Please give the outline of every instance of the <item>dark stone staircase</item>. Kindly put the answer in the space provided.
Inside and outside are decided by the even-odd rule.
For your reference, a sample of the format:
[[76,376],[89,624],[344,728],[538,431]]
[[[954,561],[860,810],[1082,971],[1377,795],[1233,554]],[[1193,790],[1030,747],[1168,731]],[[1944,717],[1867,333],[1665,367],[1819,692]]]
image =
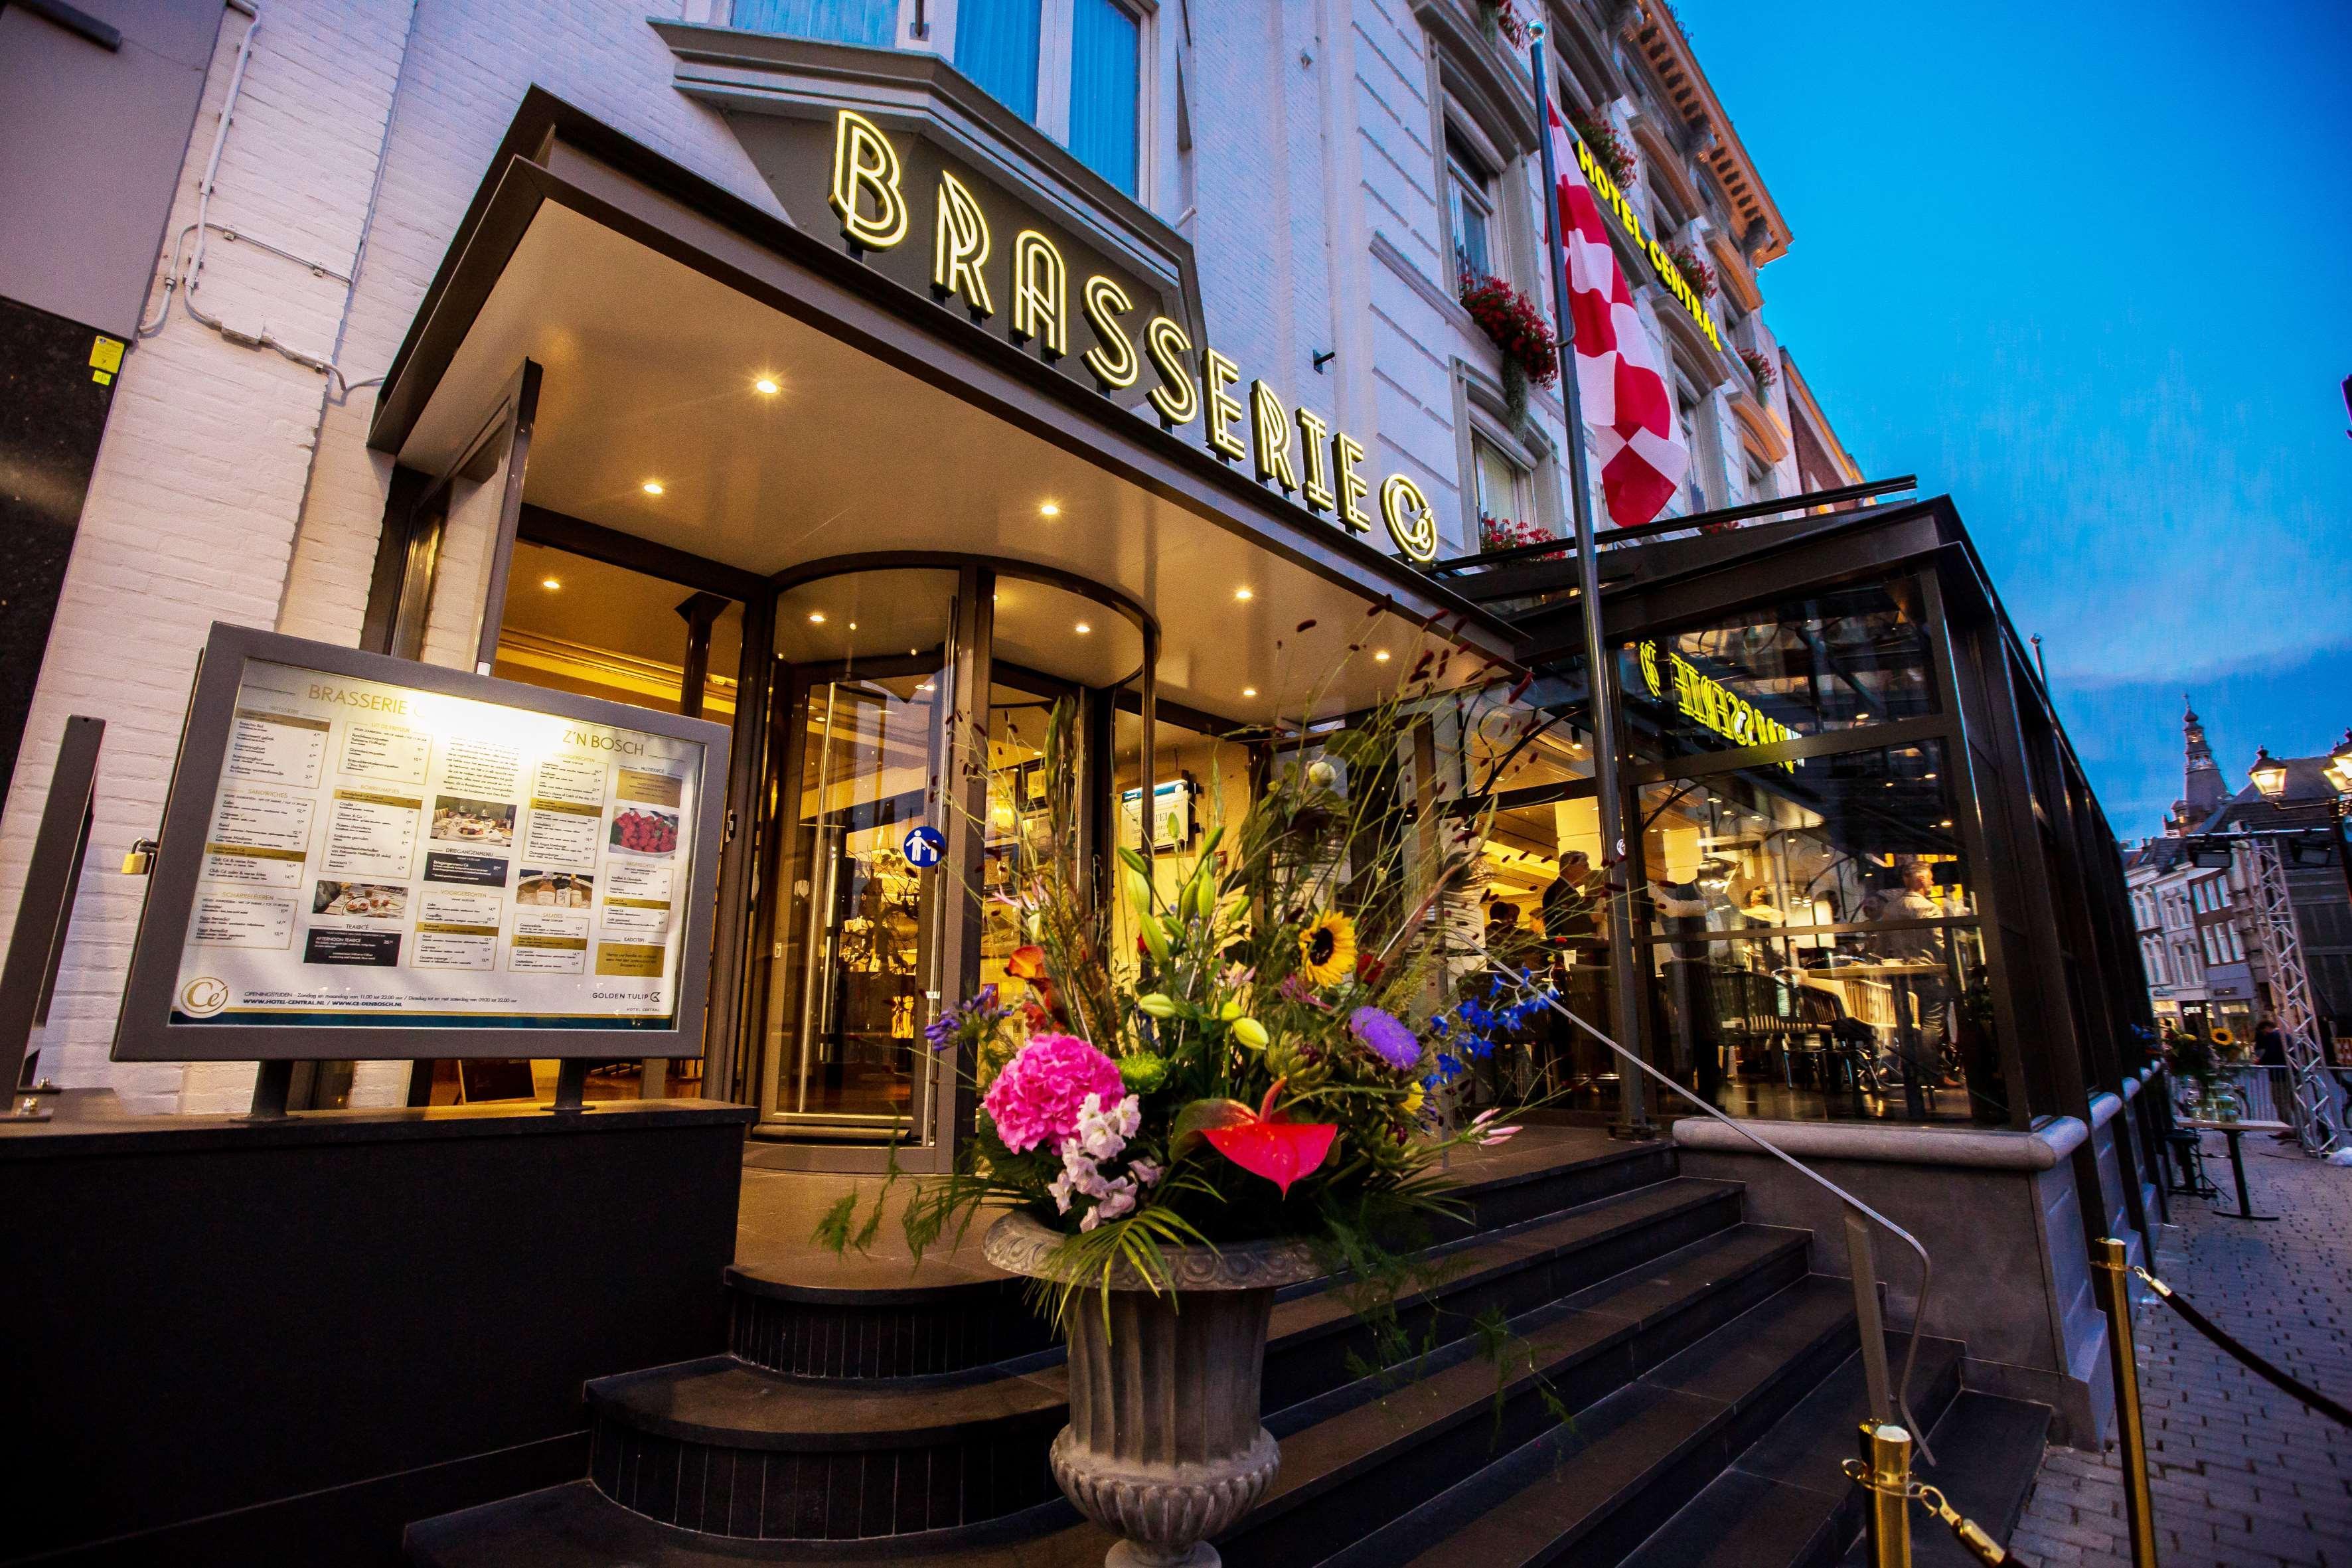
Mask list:
[[[1284,1444],[1281,1476],[1261,1507],[1216,1544],[1234,1568],[1537,1563],[1811,1565],[1837,1563],[1861,1528],[1858,1500],[1840,1471],[1865,1405],[1850,1286],[1807,1270],[1808,1234],[1744,1223],[1738,1185],[1682,1177],[1668,1146],[1581,1144],[1465,1189],[1473,1212],[1431,1250],[1434,1283],[1403,1310],[1402,1327],[1423,1353],[1408,1369],[1364,1376],[1371,1334],[1321,1281],[1286,1290],[1274,1313],[1265,1378],[1265,1421]],[[411,1525],[411,1559],[434,1568],[565,1568],[927,1559],[943,1568],[1094,1568],[1110,1542],[1061,1500],[1045,1468],[1046,1447],[1066,1418],[1061,1355],[1025,1310],[1019,1282],[984,1276],[931,1287],[832,1289],[735,1271],[732,1354],[597,1380],[586,1389],[594,1442],[589,1479]],[[1967,1511],[2005,1538],[2038,1465],[2048,1411],[1961,1388],[1959,1344],[1923,1342],[1910,1395],[1941,1462],[1932,1478]],[[1475,1324],[1506,1321],[1509,1346],[1499,1365]]]

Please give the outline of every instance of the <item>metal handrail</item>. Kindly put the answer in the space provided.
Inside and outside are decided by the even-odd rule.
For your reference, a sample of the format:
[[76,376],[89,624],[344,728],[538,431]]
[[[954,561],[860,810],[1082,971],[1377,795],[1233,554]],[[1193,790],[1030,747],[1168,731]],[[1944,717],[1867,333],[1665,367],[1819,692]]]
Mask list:
[[[1932,1261],[1927,1248],[1909,1232],[1737,1120],[1727,1115],[1580,1017],[1522,969],[1507,969],[1549,1006],[1642,1072],[1838,1198],[1846,1207],[1850,1260],[1864,1339],[1862,1349],[1874,1413],[1899,1411],[1927,1463],[1936,1463],[1925,1432],[1910,1410],[1906,1394],[1914,1372],[1932,1281]],[[1856,1222],[1855,1215],[1865,1216],[1904,1242],[1917,1256],[1922,1267],[1921,1283],[1899,1383],[1888,1385],[1885,1363],[1885,1347],[1875,1294],[1875,1268],[1866,1230]]]

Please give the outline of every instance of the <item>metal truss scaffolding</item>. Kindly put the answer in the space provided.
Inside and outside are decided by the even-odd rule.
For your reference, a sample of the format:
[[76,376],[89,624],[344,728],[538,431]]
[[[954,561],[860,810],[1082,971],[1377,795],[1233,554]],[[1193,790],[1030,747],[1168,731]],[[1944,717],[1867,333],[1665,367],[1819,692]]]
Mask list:
[[2272,1009],[2280,1028],[2294,1085],[2297,1136],[2305,1152],[2316,1157],[2335,1149],[2339,1138],[2324,1115],[2329,1098],[2323,1076],[2322,1054],[2308,975],[2280,847],[2274,838],[2262,837],[2232,846],[2249,858],[2257,920],[2269,964]]

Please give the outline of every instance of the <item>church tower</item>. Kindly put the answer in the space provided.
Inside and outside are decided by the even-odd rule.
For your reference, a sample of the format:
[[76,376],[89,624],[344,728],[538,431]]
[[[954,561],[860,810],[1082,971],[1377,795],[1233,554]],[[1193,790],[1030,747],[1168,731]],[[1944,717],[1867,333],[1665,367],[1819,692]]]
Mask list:
[[2181,832],[2190,831],[2227,801],[2229,795],[2207,742],[2204,727],[2184,693],[2184,797],[2174,805],[2173,816]]

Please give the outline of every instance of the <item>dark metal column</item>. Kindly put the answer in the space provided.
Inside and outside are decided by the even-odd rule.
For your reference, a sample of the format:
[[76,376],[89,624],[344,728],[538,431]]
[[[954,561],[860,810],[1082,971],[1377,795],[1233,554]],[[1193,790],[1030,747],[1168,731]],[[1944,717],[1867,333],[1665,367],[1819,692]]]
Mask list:
[[[988,804],[988,735],[995,574],[987,568],[969,563],[961,567],[950,635],[940,776],[937,782],[939,825],[948,843],[936,874],[943,906],[938,979],[941,1009],[961,1002],[977,986],[982,939],[982,882]],[[954,1145],[971,1115],[960,1054],[952,1047],[931,1057],[935,1169],[951,1166]]]
[[765,776],[773,733],[771,720],[778,670],[773,647],[774,595],[761,594],[745,603],[730,771],[725,839],[721,847],[718,910],[714,929],[711,983],[704,1040],[706,1097],[755,1102],[760,1078],[756,1046],[745,1034],[759,1011],[748,1005],[747,988],[760,966],[748,961],[755,927],[753,903],[761,880],[757,855],[765,846],[756,829],[761,781]]
[[1155,756],[1157,697],[1156,666],[1159,650],[1159,632],[1155,622],[1143,627],[1144,658],[1139,680],[1139,708],[1141,727],[1139,763],[1139,853],[1148,864],[1154,857],[1156,764]]
[[[679,711],[687,717],[700,717],[704,706],[708,675],[710,636],[714,622],[733,600],[708,591],[698,591],[674,607],[688,628],[680,681]],[[667,1099],[669,1065],[666,1058],[651,1058],[641,1060],[638,1096],[641,1100]],[[703,1047],[706,1075],[715,1042],[722,1051],[731,1041],[711,1031],[708,1026],[724,1012],[715,988],[707,1009]],[[735,818],[730,808],[728,833],[731,839]],[[714,942],[714,979],[718,967]]]

